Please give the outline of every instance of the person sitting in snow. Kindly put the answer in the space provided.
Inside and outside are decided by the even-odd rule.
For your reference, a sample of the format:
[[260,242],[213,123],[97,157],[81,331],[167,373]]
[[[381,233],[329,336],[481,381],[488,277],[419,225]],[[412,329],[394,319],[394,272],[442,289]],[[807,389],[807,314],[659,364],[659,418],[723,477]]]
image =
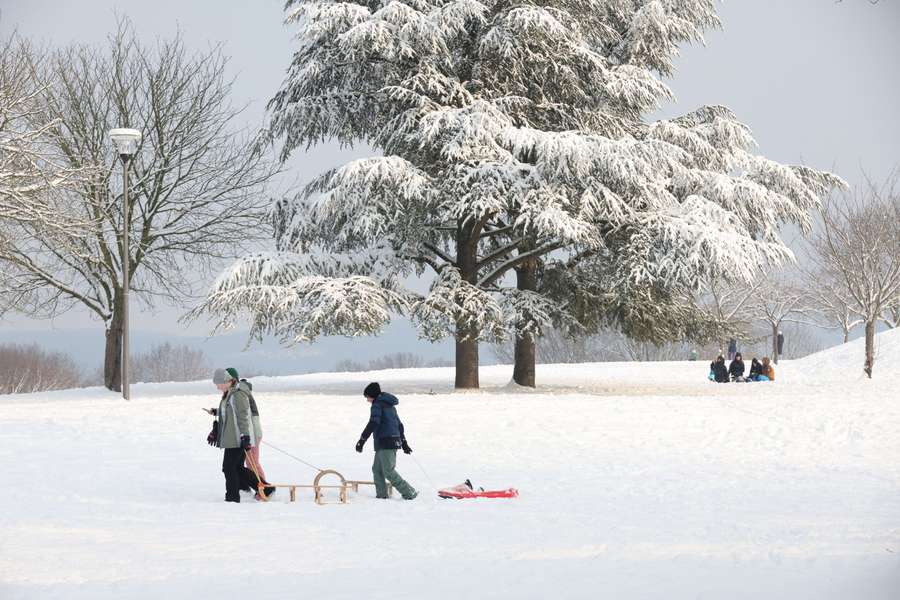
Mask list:
[[762,367],[762,371],[760,379],[763,380],[762,378],[765,377],[767,381],[775,381],[775,370],[774,366],[770,361],[769,357],[765,356],[767,357],[763,357],[761,367]]
[[756,357],[752,358],[749,374],[747,379],[750,381],[759,381],[759,378],[762,373],[762,366]]
[[[240,489],[258,490],[259,480],[252,470],[245,467],[244,463],[253,447],[255,438],[248,388],[239,381],[236,369],[215,369],[213,376],[213,382],[222,393],[219,408],[206,411],[218,418],[207,439],[209,444],[224,449],[222,469],[225,479],[226,491],[225,500],[229,502],[240,502]],[[266,487],[264,492],[268,497],[275,489],[271,487]]]
[[406,441],[403,423],[400,420],[396,410],[399,401],[395,396],[381,391],[380,385],[376,382],[372,382],[364,388],[364,396],[371,405],[370,418],[355,447],[356,451],[361,453],[368,437],[374,434],[374,442],[375,456],[372,468],[377,498],[384,499],[388,498],[386,480],[390,482],[405,500],[412,500],[418,495],[417,491],[405,481],[395,469],[397,449],[402,449],[405,454],[411,454],[412,450]]
[[729,377],[728,370],[725,364],[724,356],[720,355],[710,364],[710,379],[718,383],[724,383],[729,381]]
[[728,370],[731,380],[737,382],[741,382],[745,381],[744,377],[745,367],[741,354],[739,351],[735,356],[730,365]]

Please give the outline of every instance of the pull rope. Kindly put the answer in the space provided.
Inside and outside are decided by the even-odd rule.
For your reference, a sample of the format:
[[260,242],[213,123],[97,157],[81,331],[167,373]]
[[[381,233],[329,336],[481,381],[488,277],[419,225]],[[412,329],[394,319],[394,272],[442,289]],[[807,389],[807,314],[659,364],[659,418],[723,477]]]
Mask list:
[[324,470],[298,457],[293,455],[288,452],[281,449],[265,441],[260,440],[260,443],[269,447],[313,469],[319,472],[325,471]]
[[412,454],[407,455],[412,459],[426,477],[430,484],[433,489],[439,489],[435,485],[433,481],[425,470],[419,462]]

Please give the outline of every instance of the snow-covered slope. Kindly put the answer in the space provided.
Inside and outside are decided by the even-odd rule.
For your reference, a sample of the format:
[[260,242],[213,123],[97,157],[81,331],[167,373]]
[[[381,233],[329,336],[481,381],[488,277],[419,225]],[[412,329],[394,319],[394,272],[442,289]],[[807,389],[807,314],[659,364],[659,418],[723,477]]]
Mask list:
[[[861,337],[847,343],[836,346],[808,356],[794,362],[794,367],[814,376],[828,381],[866,378],[863,369],[865,361],[865,338]],[[875,362],[872,379],[900,382],[900,328],[875,334]]]
[[[824,383],[803,380],[797,364],[783,363],[776,383],[718,385],[706,381],[706,362],[542,366],[537,373],[543,387],[529,392],[508,386],[509,366],[483,369],[484,392],[451,393],[451,370],[435,369],[357,374],[324,374],[254,380],[268,442],[312,464],[367,479],[372,455],[352,450],[368,414],[361,387],[374,377],[401,398],[399,409],[415,454],[398,457],[398,470],[422,492],[417,501],[376,501],[370,488],[352,496],[350,505],[316,506],[307,493],[294,504],[280,491],[271,503],[224,504],[220,451],[205,445],[211,418],[199,409],[217,402],[211,382],[136,386],[130,404],[98,389],[0,398],[1,458],[9,484],[0,499],[0,599],[106,599],[295,598],[556,598],[896,600],[900,582],[900,406],[891,387],[865,382]],[[486,487],[517,486],[522,495],[516,500],[449,501],[436,498],[435,489],[467,479]],[[264,445],[261,458],[271,480],[310,483],[315,471]]]

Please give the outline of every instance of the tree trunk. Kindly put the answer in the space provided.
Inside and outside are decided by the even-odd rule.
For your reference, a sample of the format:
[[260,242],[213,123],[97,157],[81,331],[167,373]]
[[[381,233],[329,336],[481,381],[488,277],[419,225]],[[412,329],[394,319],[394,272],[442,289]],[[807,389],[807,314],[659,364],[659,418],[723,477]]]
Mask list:
[[866,322],[865,327],[865,352],[866,354],[864,370],[868,377],[872,378],[874,363],[874,342],[877,320],[873,319]]
[[[536,354],[536,342],[532,332],[518,333],[527,326],[534,316],[525,312],[520,318],[515,339],[514,359],[515,357],[513,379],[518,385],[532,387],[536,386],[535,370]],[[537,260],[530,260],[515,269],[517,280],[517,289],[524,291],[537,291]]]
[[518,385],[530,387],[536,387],[535,367],[536,351],[536,346],[534,337],[532,333],[527,333],[521,336],[516,335],[514,354],[515,360],[513,378]]
[[[474,329],[467,323],[459,321],[456,327],[456,346],[455,389],[479,389],[479,350],[478,339],[480,332]],[[460,221],[457,228],[457,263],[462,279],[474,285],[477,281],[477,252],[478,232],[471,224]]]
[[121,295],[116,292],[113,314],[106,330],[106,336],[104,366],[104,384],[107,389],[118,392],[122,392],[122,347],[124,318]]
[[772,329],[772,339],[773,347],[772,345],[773,363],[778,364],[779,357],[778,350],[778,341],[777,337],[778,333],[778,326],[773,324]]
[[479,347],[478,342],[474,339],[473,332],[468,332],[458,326],[456,334],[456,346],[455,389],[475,389],[479,388]]

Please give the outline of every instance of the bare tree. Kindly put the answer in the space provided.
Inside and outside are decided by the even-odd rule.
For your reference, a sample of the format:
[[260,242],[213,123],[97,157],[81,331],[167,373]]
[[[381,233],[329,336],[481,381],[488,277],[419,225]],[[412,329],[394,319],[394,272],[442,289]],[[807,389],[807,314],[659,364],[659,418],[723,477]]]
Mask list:
[[[809,323],[805,322],[788,322],[783,325],[782,330],[785,336],[784,352],[780,354],[780,359],[798,359],[825,349],[826,343],[819,337],[818,332],[821,325]],[[756,335],[750,338],[740,349],[745,361],[753,357],[757,358],[770,355],[771,351],[770,333],[768,324],[762,324],[765,329],[765,335]]]
[[784,331],[787,341],[782,358],[787,359],[798,359],[823,350],[826,346],[816,334],[816,329],[812,326],[806,323],[789,323],[784,327]]
[[[635,340],[617,330],[605,330],[593,335],[572,335],[553,328],[542,331],[537,349],[537,363],[542,364],[557,364],[620,361],[661,361],[686,359],[691,351],[685,343],[668,343],[656,344],[652,342]],[[502,363],[512,362],[515,357],[514,345],[509,343],[492,344],[492,353]]]
[[431,360],[427,362],[425,366],[430,368],[449,367],[454,367],[455,363],[451,360],[447,358],[437,358]]
[[[598,335],[574,335],[556,328],[544,328],[538,337],[540,344],[536,346],[536,362],[540,364],[558,364],[592,362],[601,360],[602,349],[597,347]],[[515,342],[494,342],[491,346],[491,351],[496,360],[504,364],[513,364],[516,356],[516,349]]]
[[[74,228],[78,229],[81,218],[73,212],[57,192],[88,180],[96,174],[94,169],[67,165],[50,139],[50,133],[59,122],[45,115],[40,106],[40,98],[49,83],[34,76],[32,65],[42,62],[45,57],[44,53],[16,35],[0,40],[0,244],[7,244],[16,237],[14,224],[24,224],[34,231],[44,234],[54,234],[67,248]],[[2,298],[6,302],[15,302],[16,298]],[[4,273],[4,279],[10,279],[14,274]]]
[[652,362],[682,360],[689,354],[690,350],[686,344],[676,343],[670,343],[656,344],[651,342],[634,340],[619,333],[618,339],[613,347],[613,351],[620,355],[622,359],[629,361],[644,362]]
[[[77,218],[87,222],[74,242],[63,238],[69,233],[39,230],[28,221],[4,219],[0,226],[7,243],[0,245],[0,263],[7,276],[0,281],[0,296],[17,299],[5,306],[36,316],[52,316],[77,306],[90,310],[106,327],[104,382],[109,389],[121,390],[121,347],[123,327],[123,290],[126,285],[148,306],[162,300],[176,304],[193,295],[219,260],[248,250],[254,241],[271,236],[265,227],[267,184],[277,172],[271,162],[254,152],[251,137],[238,130],[240,110],[230,105],[231,82],[223,77],[226,60],[218,47],[195,55],[186,50],[180,35],[150,47],[140,44],[127,21],[122,23],[105,48],[77,46],[54,52],[46,60],[31,62],[32,78],[47,83],[35,98],[37,108],[26,115],[33,127],[55,124],[44,131],[48,144],[64,158],[66,168],[102,168],[102,174],[60,194],[60,199]],[[131,164],[130,220],[123,224],[121,179],[107,130],[118,126],[140,129],[145,137]],[[118,239],[124,227],[130,228],[133,243],[126,256]],[[69,216],[60,216],[58,224],[71,230]],[[129,282],[123,281],[123,262],[129,261]]]
[[387,355],[371,360],[367,366],[357,361],[350,359],[344,359],[336,363],[334,369],[335,372],[360,372],[370,370],[377,370],[397,368],[444,367],[453,367],[452,361],[444,358],[434,359],[426,363],[421,357],[411,353],[396,353]]
[[419,368],[424,366],[424,361],[420,356],[410,353],[395,353],[382,356],[378,358],[371,360],[367,369],[371,370],[396,369],[409,368]]
[[814,311],[820,318],[818,319],[825,328],[838,329],[842,332],[843,343],[848,343],[850,332],[865,321],[852,309],[852,303],[845,292],[841,289],[840,282],[836,281],[829,273],[818,271],[808,272],[804,285],[804,290],[808,297],[813,303]]
[[73,388],[79,385],[81,377],[79,370],[69,356],[63,353],[43,351],[37,344],[27,345],[5,344],[0,346],[0,394],[28,393],[51,390]]
[[747,340],[753,320],[752,313],[750,309],[762,283],[762,279],[757,279],[750,283],[715,280],[708,283],[700,296],[700,305],[706,310],[716,323],[716,334],[720,347],[720,352],[724,350],[730,337],[735,337],[742,340]]
[[202,350],[192,348],[186,345],[173,345],[168,342],[155,346],[146,352],[131,357],[131,379],[135,382],[170,382],[193,381],[206,378],[211,370],[205,354]]
[[537,346],[538,362],[545,364],[578,363],[596,360],[599,353],[596,342],[596,337],[580,335],[574,336],[567,332],[556,328],[550,328],[540,334],[540,346]]
[[822,224],[820,232],[814,237],[812,258],[823,274],[833,281],[842,295],[847,299],[851,309],[863,319],[865,324],[865,354],[864,371],[871,378],[875,357],[874,341],[877,323],[891,307],[900,293],[900,195],[897,190],[897,176],[893,176],[882,187],[870,182],[861,191],[830,198],[821,209]]
[[761,278],[748,309],[757,319],[765,324],[771,336],[771,352],[773,362],[777,364],[781,353],[779,349],[778,336],[782,331],[782,325],[786,323],[802,323],[811,318],[814,311],[813,306],[801,285],[799,275],[788,272],[768,274]]
[[366,371],[366,367],[363,364],[351,359],[343,359],[335,364],[334,371],[338,373],[343,372],[361,372]]

